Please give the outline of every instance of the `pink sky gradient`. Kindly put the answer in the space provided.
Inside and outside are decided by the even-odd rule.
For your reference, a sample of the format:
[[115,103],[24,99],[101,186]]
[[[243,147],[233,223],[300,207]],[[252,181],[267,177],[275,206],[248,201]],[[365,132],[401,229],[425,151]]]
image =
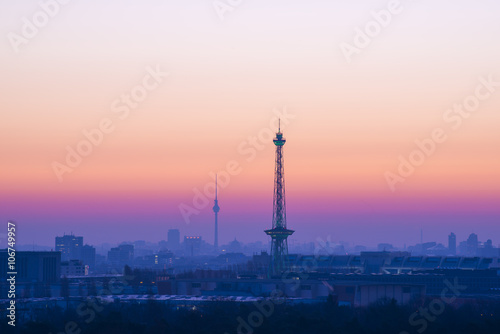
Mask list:
[[[371,20],[370,11],[386,9],[388,1],[359,1],[354,4],[343,1],[245,1],[221,21],[209,1],[114,1],[70,2],[16,54],[12,48],[6,34],[21,31],[23,16],[30,18],[39,8],[37,1],[10,2],[0,5],[0,85],[0,220],[15,219],[20,226],[19,242],[53,245],[53,236],[72,231],[93,242],[145,239],[156,241],[166,238],[168,228],[180,228],[182,234],[202,234],[207,241],[213,242],[211,203],[186,224],[179,210],[180,203],[191,205],[194,188],[202,189],[211,179],[208,173],[224,170],[228,161],[236,160],[242,169],[219,194],[221,243],[234,239],[267,241],[262,230],[271,226],[274,150],[269,140],[250,162],[237,148],[268,127],[275,111],[285,109],[295,117],[282,127],[287,141],[285,148],[285,167],[289,227],[298,231],[293,237],[297,242],[314,240],[317,236],[332,235],[332,239],[360,243],[392,242],[399,245],[419,242],[420,227],[441,243],[452,230],[464,238],[471,231],[500,243],[500,87],[455,131],[443,119],[444,112],[473,93],[481,77],[492,75],[500,82],[499,1],[442,1],[436,3],[403,1],[404,9],[349,65],[338,46],[343,42],[352,42],[356,27],[362,27]],[[429,138],[433,128],[443,128],[449,139],[392,193],[384,178],[385,171],[397,171],[399,155],[406,157],[416,148],[414,141]],[[82,163],[59,182],[51,166],[54,161],[64,163],[67,145],[74,148],[84,137],[81,130],[96,128],[104,117],[112,120],[115,127]],[[147,67],[158,66],[171,74],[123,121],[111,109],[112,102],[142,82]]]

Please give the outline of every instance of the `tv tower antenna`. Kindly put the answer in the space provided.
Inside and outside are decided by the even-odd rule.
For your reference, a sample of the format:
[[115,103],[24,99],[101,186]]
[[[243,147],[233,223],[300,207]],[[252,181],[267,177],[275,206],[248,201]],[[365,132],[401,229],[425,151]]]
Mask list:
[[217,182],[217,175],[216,173],[215,188],[215,196],[213,210],[215,215],[215,219],[214,248],[216,252],[218,249],[218,213],[220,210],[220,208],[218,204],[218,199],[217,195],[218,191]]
[[273,141],[276,147],[274,185],[273,212],[272,229],[266,230],[264,232],[272,238],[271,245],[271,260],[269,273],[271,276],[280,274],[287,269],[288,246],[287,242],[287,238],[294,233],[294,230],[287,229],[286,214],[285,188],[284,173],[284,166],[283,147],[286,142],[281,131],[279,119],[279,129]]

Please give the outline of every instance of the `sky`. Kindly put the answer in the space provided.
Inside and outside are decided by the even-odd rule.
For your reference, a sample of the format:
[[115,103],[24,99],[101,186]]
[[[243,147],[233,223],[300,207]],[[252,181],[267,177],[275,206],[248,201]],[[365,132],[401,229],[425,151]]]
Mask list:
[[[287,141],[284,149],[288,228],[296,230],[292,242],[308,242],[322,238],[372,246],[385,241],[400,246],[418,243],[423,229],[425,241],[445,242],[450,231],[461,241],[474,231],[482,242],[488,239],[500,245],[500,65],[498,1],[401,1],[397,4],[390,1],[219,1],[205,0],[179,1],[41,1],[3,1],[0,5],[0,221],[16,220],[18,243],[53,245],[55,236],[70,233],[84,236],[86,244],[132,240],[162,241],[170,228],[179,228],[182,235],[200,235],[208,242],[213,242],[213,173],[219,173],[219,242],[268,240],[263,230],[271,226],[273,191],[274,146],[272,142],[277,116],[282,118],[282,130]],[[0,248],[6,237],[0,229]]]

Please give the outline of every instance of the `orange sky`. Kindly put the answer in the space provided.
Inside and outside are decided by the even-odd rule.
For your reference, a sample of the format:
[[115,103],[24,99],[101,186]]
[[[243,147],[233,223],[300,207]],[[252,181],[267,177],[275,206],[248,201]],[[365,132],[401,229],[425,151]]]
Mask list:
[[[291,115],[283,128],[287,142],[285,148],[287,191],[290,212],[306,213],[314,207],[314,214],[357,213],[359,200],[372,203],[376,211],[435,212],[452,213],[456,208],[469,213],[481,212],[499,218],[500,172],[499,154],[500,85],[455,129],[442,118],[446,111],[475,93],[482,77],[500,81],[498,2],[485,0],[480,6],[467,1],[441,1],[437,4],[403,1],[403,10],[348,64],[339,46],[343,42],[352,43],[357,29],[374,19],[369,13],[386,9],[388,1],[361,1],[354,4],[338,1],[277,1],[270,4],[263,1],[246,1],[220,20],[210,1],[192,1],[188,4],[165,1],[113,1],[105,2],[70,2],[16,52],[7,38],[11,33],[22,34],[24,16],[30,18],[41,10],[36,0],[0,5],[0,48],[1,131],[0,216],[3,220],[23,216],[26,204],[32,208],[27,220],[50,221],[46,212],[57,218],[58,208],[91,199],[110,203],[110,221],[117,225],[125,211],[156,213],[175,225],[184,226],[179,204],[192,205],[193,188],[202,189],[211,180],[208,173],[224,170],[228,161],[236,161],[242,169],[220,193],[232,204],[222,208],[236,215],[246,210],[245,203],[260,203],[254,210],[267,218],[272,199],[273,145],[269,140],[250,162],[237,149],[250,147],[248,138],[272,130],[269,123],[279,110]],[[416,149],[415,140],[429,139],[434,128],[442,128],[448,139],[392,192],[385,178],[385,172],[397,173],[400,155],[406,158]],[[81,131],[97,128],[103,119],[111,120],[113,128],[82,162],[59,180],[52,166],[55,161],[64,165],[68,146],[74,149],[86,138]],[[170,73],[123,119],[112,109],[112,103],[142,85],[150,68]],[[76,216],[99,208],[91,205],[72,212]],[[327,204],[333,202],[348,204],[333,210]],[[212,223],[193,217],[201,227]],[[200,214],[210,216],[209,205]],[[156,201],[163,205],[148,206]]]

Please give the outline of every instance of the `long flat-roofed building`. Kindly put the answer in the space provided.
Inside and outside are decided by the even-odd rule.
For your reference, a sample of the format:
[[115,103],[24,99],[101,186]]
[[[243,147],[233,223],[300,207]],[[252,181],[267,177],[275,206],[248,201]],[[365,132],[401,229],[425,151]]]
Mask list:
[[[47,283],[49,284],[58,282],[60,278],[61,256],[61,252],[17,251],[15,257],[16,283]],[[4,278],[7,277],[8,261],[8,253],[5,249],[0,251],[0,278],[5,282]]]

